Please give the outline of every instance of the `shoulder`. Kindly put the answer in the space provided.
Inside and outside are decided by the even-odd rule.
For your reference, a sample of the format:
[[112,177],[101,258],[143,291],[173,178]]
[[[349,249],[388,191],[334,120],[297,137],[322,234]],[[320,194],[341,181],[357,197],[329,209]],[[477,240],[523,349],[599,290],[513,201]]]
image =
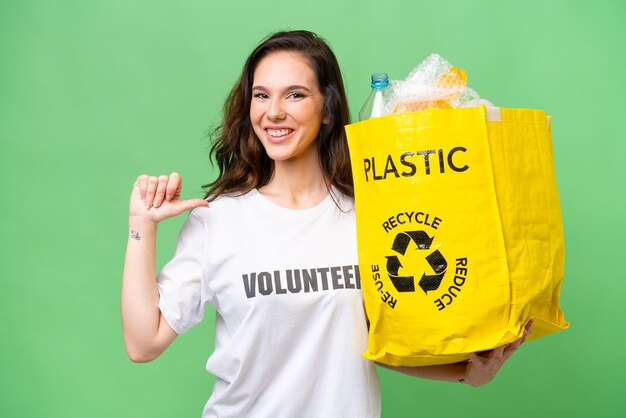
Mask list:
[[337,207],[341,212],[348,213],[354,212],[354,198],[351,197],[344,194],[340,191],[337,188],[333,187],[330,194]]

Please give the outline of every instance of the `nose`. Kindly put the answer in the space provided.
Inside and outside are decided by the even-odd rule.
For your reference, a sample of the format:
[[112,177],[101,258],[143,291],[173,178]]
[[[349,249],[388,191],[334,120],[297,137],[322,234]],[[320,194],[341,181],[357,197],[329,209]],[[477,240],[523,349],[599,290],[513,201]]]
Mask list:
[[267,115],[268,119],[275,121],[280,120],[284,120],[286,116],[286,114],[282,108],[282,104],[280,100],[272,100],[268,109]]

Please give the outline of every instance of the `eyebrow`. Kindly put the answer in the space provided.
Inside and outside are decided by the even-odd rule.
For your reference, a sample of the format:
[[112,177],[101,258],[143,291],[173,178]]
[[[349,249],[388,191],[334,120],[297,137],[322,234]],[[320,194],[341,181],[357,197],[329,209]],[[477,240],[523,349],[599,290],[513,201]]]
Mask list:
[[[311,92],[312,91],[308,88],[304,86],[300,85],[293,85],[285,87],[285,90],[298,90],[296,89],[305,90],[309,92]],[[262,86],[254,86],[253,85],[252,90],[268,90],[266,87]]]

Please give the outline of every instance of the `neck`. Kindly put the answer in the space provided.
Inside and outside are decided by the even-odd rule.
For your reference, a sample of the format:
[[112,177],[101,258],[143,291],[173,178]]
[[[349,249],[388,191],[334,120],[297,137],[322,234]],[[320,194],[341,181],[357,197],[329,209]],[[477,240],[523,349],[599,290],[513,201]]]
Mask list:
[[297,209],[312,207],[322,201],[328,194],[328,190],[320,165],[318,154],[316,152],[298,159],[283,161],[275,161],[273,177],[266,185],[259,188],[259,192],[280,206]]

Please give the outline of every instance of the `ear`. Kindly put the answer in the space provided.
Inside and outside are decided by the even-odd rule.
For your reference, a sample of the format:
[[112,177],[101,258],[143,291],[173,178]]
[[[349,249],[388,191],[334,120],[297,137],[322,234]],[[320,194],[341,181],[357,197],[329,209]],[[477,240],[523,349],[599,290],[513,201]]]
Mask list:
[[327,125],[330,123],[330,120],[328,116],[325,116],[322,121],[322,124]]

